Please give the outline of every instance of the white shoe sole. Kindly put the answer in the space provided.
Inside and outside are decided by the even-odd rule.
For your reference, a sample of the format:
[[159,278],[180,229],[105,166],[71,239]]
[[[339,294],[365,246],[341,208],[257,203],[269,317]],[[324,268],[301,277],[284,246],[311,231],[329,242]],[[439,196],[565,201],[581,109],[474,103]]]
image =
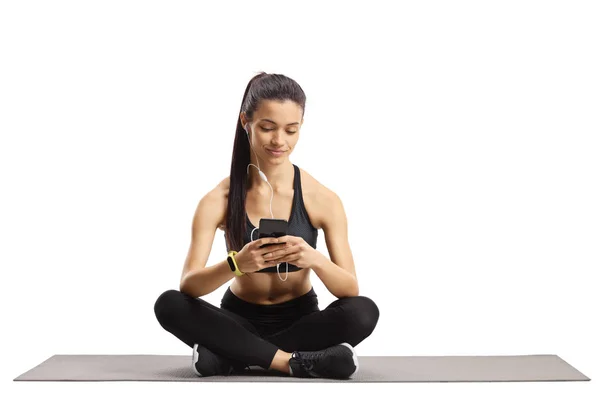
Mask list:
[[352,357],[356,368],[354,372],[349,376],[351,377],[353,376],[358,372],[359,368],[359,364],[357,355],[353,347],[348,343],[345,342],[340,344],[343,345],[347,347],[351,350],[353,355]]
[[193,349],[193,359],[192,368],[195,374],[198,376],[202,377],[203,375],[198,372],[195,366],[195,365],[198,361],[198,351],[197,353],[198,344],[194,344]]

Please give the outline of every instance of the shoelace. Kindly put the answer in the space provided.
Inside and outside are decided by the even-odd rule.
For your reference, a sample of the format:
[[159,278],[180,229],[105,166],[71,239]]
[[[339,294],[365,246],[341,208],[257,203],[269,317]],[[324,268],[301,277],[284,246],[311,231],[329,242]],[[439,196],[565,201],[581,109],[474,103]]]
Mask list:
[[294,352],[295,356],[294,358],[298,359],[306,370],[309,371],[313,369],[315,361],[319,360],[324,356],[324,351],[316,351],[312,352],[304,352],[306,353]]
[[[230,375],[237,370],[236,369],[233,365],[232,365],[230,361],[226,360],[226,361],[229,365],[229,368],[227,373],[225,374]],[[250,365],[245,363],[244,362],[244,366],[243,370],[246,371],[251,371]]]

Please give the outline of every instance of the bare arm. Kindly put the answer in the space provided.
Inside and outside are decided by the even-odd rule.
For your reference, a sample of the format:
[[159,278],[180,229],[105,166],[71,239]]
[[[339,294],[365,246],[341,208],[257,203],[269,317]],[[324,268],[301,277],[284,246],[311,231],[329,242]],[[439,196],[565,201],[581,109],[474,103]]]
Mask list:
[[196,209],[192,225],[191,242],[180,280],[180,291],[194,297],[199,297],[212,292],[235,276],[228,264],[226,258],[214,265],[207,267],[206,264],[211,250],[218,224],[223,220],[226,209],[226,201],[221,188],[218,186],[201,199]]
[[194,297],[200,297],[212,292],[221,286],[232,278],[236,276],[231,270],[226,259],[211,266],[189,271],[183,278],[180,285],[180,291]]

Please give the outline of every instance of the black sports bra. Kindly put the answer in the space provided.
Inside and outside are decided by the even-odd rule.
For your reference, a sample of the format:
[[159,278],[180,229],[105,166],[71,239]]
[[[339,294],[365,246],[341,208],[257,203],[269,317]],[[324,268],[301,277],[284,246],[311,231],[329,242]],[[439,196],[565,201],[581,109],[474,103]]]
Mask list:
[[[312,224],[304,206],[299,168],[294,163],[294,190],[292,210],[288,222],[288,235],[297,236],[302,237],[311,246],[316,249],[318,230]],[[244,245],[252,240],[257,240],[259,234],[256,228],[249,219],[246,212],[245,214],[247,228],[244,235]],[[292,272],[302,269],[291,263],[287,264],[284,262],[279,265],[279,273]],[[277,266],[272,266],[256,271],[258,273],[277,273]],[[226,240],[227,252],[229,250]]]

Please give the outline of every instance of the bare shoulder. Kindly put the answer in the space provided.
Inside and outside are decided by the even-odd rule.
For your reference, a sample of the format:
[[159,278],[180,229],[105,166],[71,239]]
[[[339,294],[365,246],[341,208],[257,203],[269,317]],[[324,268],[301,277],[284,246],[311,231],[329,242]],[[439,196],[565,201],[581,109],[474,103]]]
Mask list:
[[228,194],[230,183],[230,178],[231,177],[227,176],[220,181],[213,190],[216,192],[220,192],[220,194]]
[[208,198],[212,201],[217,203],[223,200],[222,199],[227,197],[229,188],[229,178],[227,177],[222,180],[215,185],[208,193],[204,196]]
[[320,202],[328,200],[330,196],[334,196],[335,194],[332,190],[327,187],[307,171],[299,167],[301,173],[301,177],[303,193],[308,193],[310,195],[315,197],[314,201],[315,200]]
[[[327,187],[307,171],[302,168],[298,167],[301,174],[301,179],[303,199],[306,210],[314,227],[320,230],[326,221],[326,217],[330,214],[332,204],[337,204],[339,198],[335,192]],[[230,177],[226,176],[211,192],[211,196],[215,201],[215,208],[218,205],[222,218],[218,228],[225,231],[225,222],[230,184]]]
[[330,189],[308,172],[299,167],[301,174],[302,190],[305,207],[310,217],[312,223],[315,228],[321,229],[326,221],[331,204],[333,199],[337,197],[336,193]]
[[225,179],[217,184],[210,190],[201,197],[196,208],[195,216],[207,213],[210,213],[211,219],[216,218],[218,222],[217,224],[217,228],[222,229],[223,222],[225,218],[227,206],[227,194],[228,188],[226,191],[227,183]]
[[218,229],[225,231],[225,221],[227,210],[228,197],[230,184],[230,178],[231,177],[227,176],[217,184],[217,185],[210,193],[210,195],[214,201],[215,207],[219,210],[220,214],[220,222],[218,225]]

